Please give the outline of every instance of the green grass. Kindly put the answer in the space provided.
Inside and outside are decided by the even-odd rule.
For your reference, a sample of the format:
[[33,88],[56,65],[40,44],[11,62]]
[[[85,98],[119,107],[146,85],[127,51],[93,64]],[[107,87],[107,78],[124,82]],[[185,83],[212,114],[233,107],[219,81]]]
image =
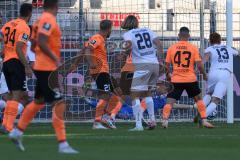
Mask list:
[[211,130],[198,128],[192,124],[170,124],[170,128],[166,130],[159,127],[153,131],[136,132],[132,133],[126,131],[134,125],[119,124],[117,130],[113,131],[112,130],[100,131],[91,130],[90,124],[70,124],[67,128],[69,134],[68,139],[71,145],[80,151],[80,154],[76,155],[61,155],[57,153],[57,145],[51,124],[31,125],[25,133],[24,142],[26,149],[25,153],[18,151],[12,143],[8,140],[6,135],[0,135],[0,160],[204,160],[239,160],[240,156],[240,127],[239,123],[232,125],[223,125]]

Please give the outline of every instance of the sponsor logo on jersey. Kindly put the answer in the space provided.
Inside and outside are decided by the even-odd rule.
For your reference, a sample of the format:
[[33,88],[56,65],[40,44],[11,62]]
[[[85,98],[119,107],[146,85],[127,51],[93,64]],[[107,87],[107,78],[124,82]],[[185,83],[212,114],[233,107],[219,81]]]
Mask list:
[[47,31],[49,31],[51,28],[51,24],[47,23],[44,23],[43,28],[44,29]]
[[22,40],[27,41],[28,41],[29,37],[25,32],[22,37]]
[[95,45],[96,44],[96,40],[92,40],[91,39],[90,44]]

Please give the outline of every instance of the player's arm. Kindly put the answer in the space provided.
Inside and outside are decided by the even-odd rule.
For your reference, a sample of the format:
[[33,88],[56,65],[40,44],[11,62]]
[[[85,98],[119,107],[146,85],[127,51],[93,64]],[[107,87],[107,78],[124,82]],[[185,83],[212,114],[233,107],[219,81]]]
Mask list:
[[[203,75],[203,79],[207,81],[207,75],[204,69],[204,64],[202,60],[201,56],[197,47],[194,47],[193,49],[193,53],[194,57],[193,57],[195,62],[197,65],[199,72]],[[206,49],[205,53],[209,52],[207,50]]]
[[172,50],[171,47],[170,47],[167,52],[167,55],[165,61],[166,69],[165,73],[166,71],[165,75],[166,73],[166,79],[169,81],[171,81],[170,67],[171,63],[171,54]]
[[170,63],[167,62],[165,63],[166,67],[165,65],[166,69],[166,77],[167,81],[171,81],[171,77],[170,68]]
[[157,37],[158,38],[154,38],[153,43],[156,47],[157,51],[157,57],[161,57],[159,56],[163,55],[163,46],[159,38]]
[[210,52],[206,52],[204,55],[203,62],[205,63],[209,61],[211,53]]
[[96,66],[94,62],[93,61],[93,57],[94,47],[92,45],[88,45],[85,49],[84,52],[86,56],[85,56],[88,63],[91,69],[96,69]]
[[240,57],[240,50],[235,49],[237,48],[231,47],[230,50],[232,52],[234,56]]
[[2,32],[0,30],[0,56],[1,58],[3,54],[2,51],[3,53],[4,41],[3,43],[4,39],[3,41],[4,37],[4,36]]
[[207,80],[207,75],[204,69],[204,65],[202,61],[198,61],[196,62],[199,72],[203,75],[203,79],[206,80]]
[[42,52],[48,56],[49,57],[55,62],[56,62],[59,66],[60,62],[57,57],[56,55],[55,57],[55,55],[50,48],[49,49],[48,42],[49,36],[46,35],[42,33],[39,33],[38,40],[39,44],[38,42],[39,47],[42,51]]
[[121,53],[127,56],[131,54],[132,50],[132,42],[129,40],[125,41],[124,41],[122,46],[122,50],[123,49]]
[[26,44],[24,42],[20,41],[19,40],[16,44],[16,52],[17,54],[19,59],[24,66],[25,67],[25,71],[27,76],[30,77],[32,76],[32,70],[28,63],[28,62],[23,51],[24,47]]
[[84,52],[85,48],[84,48],[81,50],[80,51],[76,57],[77,58],[73,58],[75,59],[71,65],[71,66],[68,72],[74,72],[77,68],[82,59],[82,56],[80,55],[84,54]]

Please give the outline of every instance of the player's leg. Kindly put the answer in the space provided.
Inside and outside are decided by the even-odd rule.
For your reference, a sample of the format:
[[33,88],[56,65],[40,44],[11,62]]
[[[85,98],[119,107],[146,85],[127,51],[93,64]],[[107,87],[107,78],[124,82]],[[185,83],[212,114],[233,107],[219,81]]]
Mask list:
[[114,77],[110,77],[109,75],[110,82],[110,86],[111,96],[108,103],[108,107],[107,107],[105,116],[103,117],[103,121],[107,126],[107,127],[112,129],[116,129],[115,121],[115,117],[119,110],[121,109],[123,101],[121,97],[123,96],[122,91]]
[[[102,118],[105,113],[105,110],[108,104],[108,102],[109,96],[106,94],[102,92],[100,92],[98,96],[99,96],[99,100],[96,107],[95,118],[93,125],[93,129],[107,129],[107,128],[103,126],[101,122],[102,122]],[[107,73],[100,73],[96,75],[93,75],[94,80],[95,79],[97,87],[97,89],[108,92],[109,90],[110,92],[110,83],[109,74]]]
[[59,153],[65,153],[72,154],[79,153],[71,147],[68,143],[66,139],[66,133],[64,119],[64,113],[66,108],[66,104],[64,100],[63,100],[59,91],[58,79],[57,78],[53,79],[49,79],[50,76],[52,72],[44,71],[37,71],[35,73],[39,80],[39,86],[41,86],[42,90],[41,89],[42,96],[44,99],[45,103],[49,103],[53,106],[52,113],[52,121],[53,127],[55,131],[56,136],[59,143],[58,148]]
[[3,64],[3,70],[5,77],[6,75],[6,80],[8,87],[11,92],[12,96],[7,102],[6,107],[4,114],[3,125],[6,129],[6,130],[10,132],[13,128],[14,122],[17,116],[18,112],[18,107],[20,103],[21,99],[23,99],[23,92],[26,90],[25,85],[26,76],[25,75],[25,71],[24,67],[19,60],[13,59],[8,61]]
[[43,89],[47,86],[42,86],[41,82],[42,80],[42,78],[39,72],[35,72],[35,75],[37,79],[36,82],[35,90],[35,94],[34,101],[33,101],[26,106],[21,117],[20,118],[16,128],[9,134],[10,139],[12,140],[21,151],[24,151],[25,149],[22,143],[22,137],[24,133],[24,132],[30,123],[39,111],[45,106],[45,102],[43,94]]
[[227,87],[226,83],[222,82],[218,82],[215,87],[214,90],[213,94],[212,95],[212,99],[210,103],[207,107],[207,117],[213,114],[213,112],[216,112],[217,105],[218,105],[221,99],[225,96],[227,91]]
[[197,104],[197,108],[200,115],[202,121],[201,121],[203,126],[207,128],[212,128],[214,127],[211,123],[207,122],[206,107],[202,99],[201,92],[200,88],[199,87],[198,82],[194,82],[192,83],[187,83],[186,85],[186,89],[187,93],[190,98],[194,98],[195,103]]
[[170,92],[167,96],[167,101],[163,109],[163,114],[162,127],[164,128],[168,128],[168,120],[170,116],[171,112],[173,106],[176,101],[180,99],[181,96],[184,89],[184,88],[183,84],[179,83],[173,83],[174,89],[174,90]]
[[[150,121],[148,127],[148,129],[154,129],[156,127],[156,123],[154,107],[154,103],[150,90],[149,92],[149,96],[144,98],[144,102],[146,103],[148,113]],[[150,77],[148,82],[149,88],[150,89],[153,87],[151,86],[155,87],[159,78],[159,64],[152,64],[148,65],[148,68],[151,74],[149,75]]]
[[216,70],[214,75],[209,78],[215,79],[216,82],[212,90],[212,98],[211,102],[207,107],[207,117],[211,118],[210,117],[217,113],[216,109],[218,104],[219,104],[220,100],[226,95],[227,89],[227,85],[229,81],[230,76],[231,78],[231,73],[227,70]]
[[[143,129],[142,120],[143,116],[143,112],[141,108],[141,106],[140,97],[144,99],[146,97],[150,97],[149,91],[149,80],[152,73],[151,71],[146,70],[147,66],[145,67],[143,66],[146,66],[141,64],[136,68],[140,69],[134,72],[132,83],[131,86],[131,92],[132,104],[133,112],[135,119],[136,124],[135,128],[131,129],[131,131],[142,131]],[[141,68],[145,68],[143,69],[141,71]]]

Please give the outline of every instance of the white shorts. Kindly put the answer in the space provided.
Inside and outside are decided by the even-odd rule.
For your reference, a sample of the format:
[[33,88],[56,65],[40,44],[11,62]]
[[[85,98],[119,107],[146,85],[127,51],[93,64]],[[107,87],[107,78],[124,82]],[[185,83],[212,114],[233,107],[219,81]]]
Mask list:
[[9,92],[8,87],[6,82],[5,77],[3,73],[1,73],[0,82],[0,94],[8,93]]
[[148,91],[150,86],[156,86],[156,84],[159,78],[159,64],[138,64],[138,66],[135,66],[136,71],[134,73],[131,87],[131,91],[135,92],[142,91]]
[[217,69],[213,71],[210,71],[208,75],[208,79],[207,86],[208,86],[207,93],[213,95],[211,96],[216,97],[220,99],[221,99],[226,95],[229,79],[230,81],[231,74],[228,70],[222,69]]

